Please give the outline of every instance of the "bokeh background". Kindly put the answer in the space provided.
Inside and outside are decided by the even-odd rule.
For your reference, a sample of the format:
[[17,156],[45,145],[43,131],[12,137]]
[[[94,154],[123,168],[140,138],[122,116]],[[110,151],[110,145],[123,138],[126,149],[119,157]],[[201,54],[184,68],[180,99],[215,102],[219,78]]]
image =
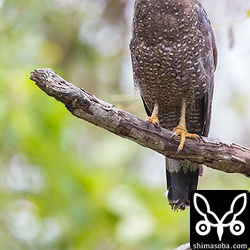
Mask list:
[[[165,183],[164,157],[129,141],[120,138],[70,115],[62,104],[47,96],[29,79],[29,73],[36,68],[51,67],[64,78],[98,97],[142,118],[146,116],[138,93],[134,90],[132,76],[129,48],[133,7],[133,0],[48,0],[41,1],[25,0],[0,0],[0,207],[0,248],[6,250],[60,250],[64,249],[81,250],[153,250],[170,250],[189,241],[189,211],[172,213],[164,196],[166,188]],[[250,46],[250,0],[203,0],[202,2],[208,12],[214,28],[219,52],[219,61],[215,79],[215,89],[211,136],[250,147]],[[204,177],[200,179],[199,189],[250,189],[249,179],[238,174],[228,174],[206,168]]]

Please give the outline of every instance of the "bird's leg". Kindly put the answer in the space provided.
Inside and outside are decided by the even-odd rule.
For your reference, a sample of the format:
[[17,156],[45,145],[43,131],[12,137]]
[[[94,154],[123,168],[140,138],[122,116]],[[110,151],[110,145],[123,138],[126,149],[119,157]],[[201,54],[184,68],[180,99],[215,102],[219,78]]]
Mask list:
[[146,121],[152,123],[154,126],[159,127],[159,124],[158,111],[159,110],[158,105],[159,104],[155,103],[152,114],[151,115],[151,116],[146,118]]
[[186,123],[185,119],[186,111],[186,100],[183,98],[182,97],[181,106],[180,119],[179,124],[178,126],[174,128],[173,132],[173,136],[180,136],[181,138],[180,143],[178,147],[177,153],[181,151],[183,148],[186,138],[189,138],[198,140],[199,138],[200,137],[196,134],[194,134],[188,133],[188,132],[186,128]]

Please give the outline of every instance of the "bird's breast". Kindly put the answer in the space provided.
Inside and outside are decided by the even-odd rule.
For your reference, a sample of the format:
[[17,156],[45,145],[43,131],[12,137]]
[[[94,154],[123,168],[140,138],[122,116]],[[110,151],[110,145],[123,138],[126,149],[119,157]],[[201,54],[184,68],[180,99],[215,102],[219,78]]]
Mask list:
[[[211,34],[209,34],[210,23],[206,18],[206,14],[196,0],[163,0],[136,0],[133,22],[133,34],[130,46],[132,59],[134,79],[135,83],[139,88],[142,98],[147,108],[151,113],[155,102],[159,105],[159,117],[165,117],[164,123],[168,128],[172,128],[173,124],[177,125],[178,117],[182,97],[188,101],[187,106],[194,108],[188,110],[190,118],[201,117],[202,113],[200,105],[200,101],[213,84],[214,60],[212,51],[213,47]],[[195,121],[201,122],[197,119],[192,119]]]

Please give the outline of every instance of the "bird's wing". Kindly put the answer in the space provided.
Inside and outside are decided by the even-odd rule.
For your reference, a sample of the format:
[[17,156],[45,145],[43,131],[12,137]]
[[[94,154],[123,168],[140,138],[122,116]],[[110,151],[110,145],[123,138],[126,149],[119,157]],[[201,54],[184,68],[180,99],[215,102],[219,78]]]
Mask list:
[[199,6],[197,14],[199,23],[198,28],[205,39],[206,43],[203,52],[201,61],[205,71],[208,76],[208,79],[210,79],[210,82],[208,82],[208,89],[201,101],[202,109],[203,113],[202,118],[202,125],[203,123],[202,131],[201,135],[208,136],[209,131],[211,119],[211,113],[213,93],[214,85],[214,72],[217,66],[217,49],[215,41],[215,37],[212,29],[211,24],[206,12],[202,6],[198,1],[197,4]]

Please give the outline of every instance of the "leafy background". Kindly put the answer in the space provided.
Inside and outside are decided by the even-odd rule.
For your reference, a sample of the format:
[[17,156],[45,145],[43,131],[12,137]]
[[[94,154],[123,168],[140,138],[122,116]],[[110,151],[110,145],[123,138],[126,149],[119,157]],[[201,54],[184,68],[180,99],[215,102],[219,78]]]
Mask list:
[[[128,46],[131,34],[133,0],[46,0],[42,1],[22,0],[0,0],[0,9],[0,135],[0,248],[9,250],[38,249],[85,249],[154,250],[172,249],[189,241],[189,211],[172,213],[164,197],[165,187],[164,160],[162,156],[93,126],[70,115],[62,105],[44,94],[29,79],[29,72],[36,68],[50,67],[65,78],[99,97],[143,118],[145,114],[139,95],[134,92],[129,51]],[[250,147],[250,114],[248,108],[250,104],[250,74],[249,70],[250,56],[249,44],[250,40],[249,0],[202,0],[214,26],[219,50],[219,63],[216,75],[216,79],[211,136],[245,145]],[[205,175],[200,181],[199,189],[250,189],[249,179],[237,174],[227,174],[206,168]]]

